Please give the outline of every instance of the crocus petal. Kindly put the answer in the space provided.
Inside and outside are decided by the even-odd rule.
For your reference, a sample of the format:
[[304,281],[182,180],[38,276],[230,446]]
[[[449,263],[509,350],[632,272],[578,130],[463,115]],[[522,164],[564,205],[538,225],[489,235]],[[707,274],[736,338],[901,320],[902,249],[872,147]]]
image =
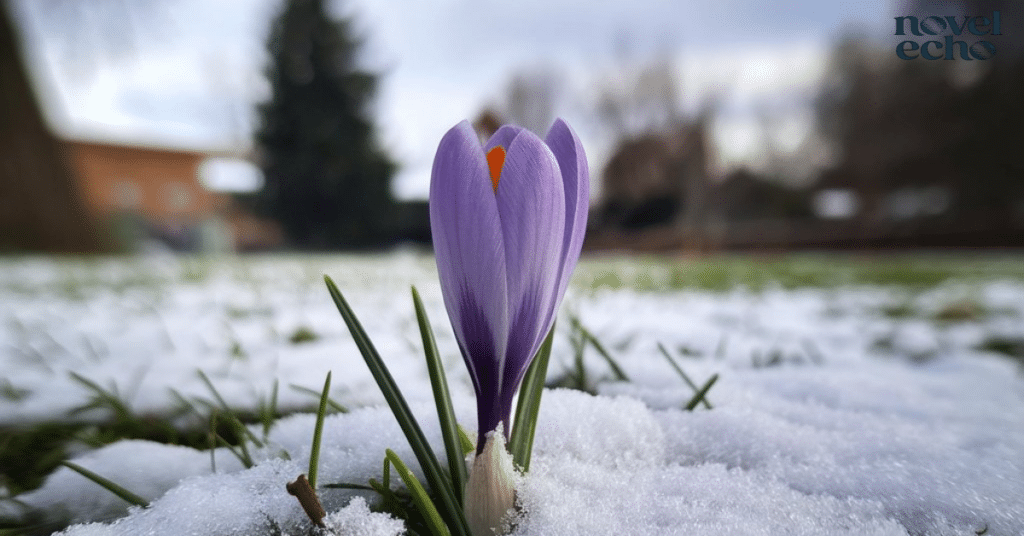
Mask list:
[[451,129],[440,142],[432,172],[429,209],[432,235],[444,301],[458,341],[474,384],[478,400],[483,402],[499,398],[489,389],[499,384],[509,330],[509,313],[504,238],[496,201],[483,151],[475,132],[466,120]]
[[484,145],[484,153],[488,152],[496,146],[501,146],[507,151],[516,137],[526,129],[513,125],[503,125],[490,137]]
[[544,142],[530,131],[521,130],[508,148],[500,182],[495,194],[504,238],[509,310],[509,337],[499,390],[501,398],[499,419],[507,419],[515,392],[528,365],[546,333],[551,311],[557,300],[555,293],[558,285],[565,221],[565,205],[563,180],[555,157]]
[[560,304],[581,252],[588,217],[590,188],[588,163],[581,142],[574,132],[564,120],[558,118],[549,130],[545,140],[558,161],[564,186],[566,223],[562,247],[561,262],[556,304],[552,311],[553,316]]

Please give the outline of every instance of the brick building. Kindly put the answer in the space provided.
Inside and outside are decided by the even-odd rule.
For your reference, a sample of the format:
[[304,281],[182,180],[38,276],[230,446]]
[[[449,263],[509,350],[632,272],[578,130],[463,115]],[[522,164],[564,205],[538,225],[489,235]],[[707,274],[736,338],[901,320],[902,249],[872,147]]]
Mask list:
[[180,250],[246,250],[276,247],[282,243],[281,232],[275,224],[256,218],[239,207],[227,193],[210,190],[202,182],[202,164],[212,157],[232,157],[197,150],[150,146],[134,146],[110,142],[73,140],[61,141],[64,156],[75,180],[75,188],[91,219],[97,222],[123,247],[138,246],[140,241]]
[[66,156],[77,177],[77,184],[88,208],[94,217],[105,219],[125,211],[133,211],[146,216],[155,224],[172,225],[183,223],[196,223],[206,217],[224,209],[229,200],[224,194],[212,192],[201,185],[198,179],[199,166],[208,155],[193,151],[146,147],[136,147],[85,141],[69,141],[64,143]]

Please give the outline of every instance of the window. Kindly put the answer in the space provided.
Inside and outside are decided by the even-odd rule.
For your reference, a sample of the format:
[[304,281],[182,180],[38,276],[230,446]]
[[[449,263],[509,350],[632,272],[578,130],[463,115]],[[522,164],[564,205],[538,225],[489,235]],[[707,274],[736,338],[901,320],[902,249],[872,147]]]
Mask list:
[[822,190],[814,194],[812,202],[814,212],[819,218],[826,219],[847,219],[856,215],[860,207],[859,197],[856,192],[849,189],[836,188]]
[[142,197],[141,190],[137,184],[133,181],[125,179],[117,182],[114,186],[113,191],[114,200],[118,207],[125,209],[133,209],[137,208],[141,205]]
[[190,205],[190,192],[187,186],[183,183],[179,181],[174,181],[165,184],[163,193],[165,206],[172,211],[183,211]]

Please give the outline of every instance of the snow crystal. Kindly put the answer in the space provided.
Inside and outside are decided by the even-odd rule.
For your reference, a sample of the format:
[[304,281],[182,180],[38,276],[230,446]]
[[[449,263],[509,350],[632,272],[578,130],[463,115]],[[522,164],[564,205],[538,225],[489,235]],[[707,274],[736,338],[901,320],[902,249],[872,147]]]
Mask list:
[[355,497],[347,506],[327,516],[324,521],[328,529],[338,536],[398,536],[405,533],[404,523],[400,520],[391,517],[385,514],[371,513],[363,497]]

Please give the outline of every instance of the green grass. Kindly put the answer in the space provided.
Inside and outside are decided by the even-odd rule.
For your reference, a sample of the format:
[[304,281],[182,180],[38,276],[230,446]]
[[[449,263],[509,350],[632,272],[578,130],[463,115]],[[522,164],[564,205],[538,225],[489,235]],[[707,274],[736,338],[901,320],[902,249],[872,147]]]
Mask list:
[[[39,487],[45,478],[69,457],[69,452],[85,446],[94,448],[125,439],[143,439],[173,445],[182,445],[200,449],[207,449],[209,428],[207,424],[186,429],[177,429],[169,418],[155,415],[138,415],[129,419],[92,423],[78,423],[56,422],[0,427],[0,486],[6,487],[11,494],[18,494]],[[224,421],[218,425],[218,433],[232,442],[238,443],[237,432]]]
[[1024,333],[1017,337],[995,336],[991,336],[983,341],[977,348],[979,350],[1000,354],[1016,361],[1024,367]]
[[933,287],[952,280],[972,282],[1002,278],[1024,280],[1024,263],[1018,254],[902,254],[800,253],[780,255],[718,255],[703,257],[636,256],[598,257],[585,258],[580,264],[574,280],[583,287],[593,289],[630,289],[643,292],[688,289],[726,291],[741,288],[758,291],[773,287],[790,289],[803,287],[828,288],[849,285],[875,285],[920,288]]
[[[757,290],[776,285],[786,288],[825,287],[854,284],[921,286],[934,286],[953,279],[974,280],[1005,278],[1024,280],[1024,256],[1018,253],[964,252],[899,252],[893,253],[820,252],[814,253],[758,254],[718,254],[702,256],[636,255],[612,255],[596,254],[583,257],[574,277],[576,283],[586,288],[627,288],[643,291],[682,289],[728,290],[739,286]],[[278,255],[254,257],[220,257],[182,256],[162,264],[138,257],[110,257],[0,258],[0,271],[7,264],[15,265],[21,262],[58,262],[57,275],[40,283],[0,278],[0,291],[22,294],[48,293],[74,300],[88,299],[94,288],[113,292],[152,291],[158,296],[166,285],[174,283],[203,284],[221,276],[256,284],[267,280],[267,264],[281,265],[279,276],[289,282],[309,286],[320,285],[320,275],[341,263],[373,263],[373,256],[335,255]],[[253,310],[231,308],[229,318],[268,314],[264,306],[256,306]],[[428,271],[432,262],[427,254],[417,261]]]
[[[277,406],[275,386],[271,399],[264,401],[255,410],[230,408],[220,398],[213,385],[209,384],[213,400],[197,399],[191,400],[176,394],[180,404],[163,414],[135,413],[114,389],[106,389],[82,376],[74,375],[75,380],[94,392],[86,404],[71,411],[66,419],[27,424],[0,425],[0,486],[13,496],[39,487],[45,478],[69,457],[69,453],[79,451],[83,448],[98,448],[124,439],[139,439],[206,450],[214,446],[224,446],[244,452],[246,442],[258,445],[262,441],[246,429],[245,425],[262,424],[265,436],[276,419],[292,414],[316,411],[319,394],[306,406],[283,409]],[[331,411],[344,412],[348,409],[330,400]],[[74,417],[88,411],[92,416],[87,419]]]

